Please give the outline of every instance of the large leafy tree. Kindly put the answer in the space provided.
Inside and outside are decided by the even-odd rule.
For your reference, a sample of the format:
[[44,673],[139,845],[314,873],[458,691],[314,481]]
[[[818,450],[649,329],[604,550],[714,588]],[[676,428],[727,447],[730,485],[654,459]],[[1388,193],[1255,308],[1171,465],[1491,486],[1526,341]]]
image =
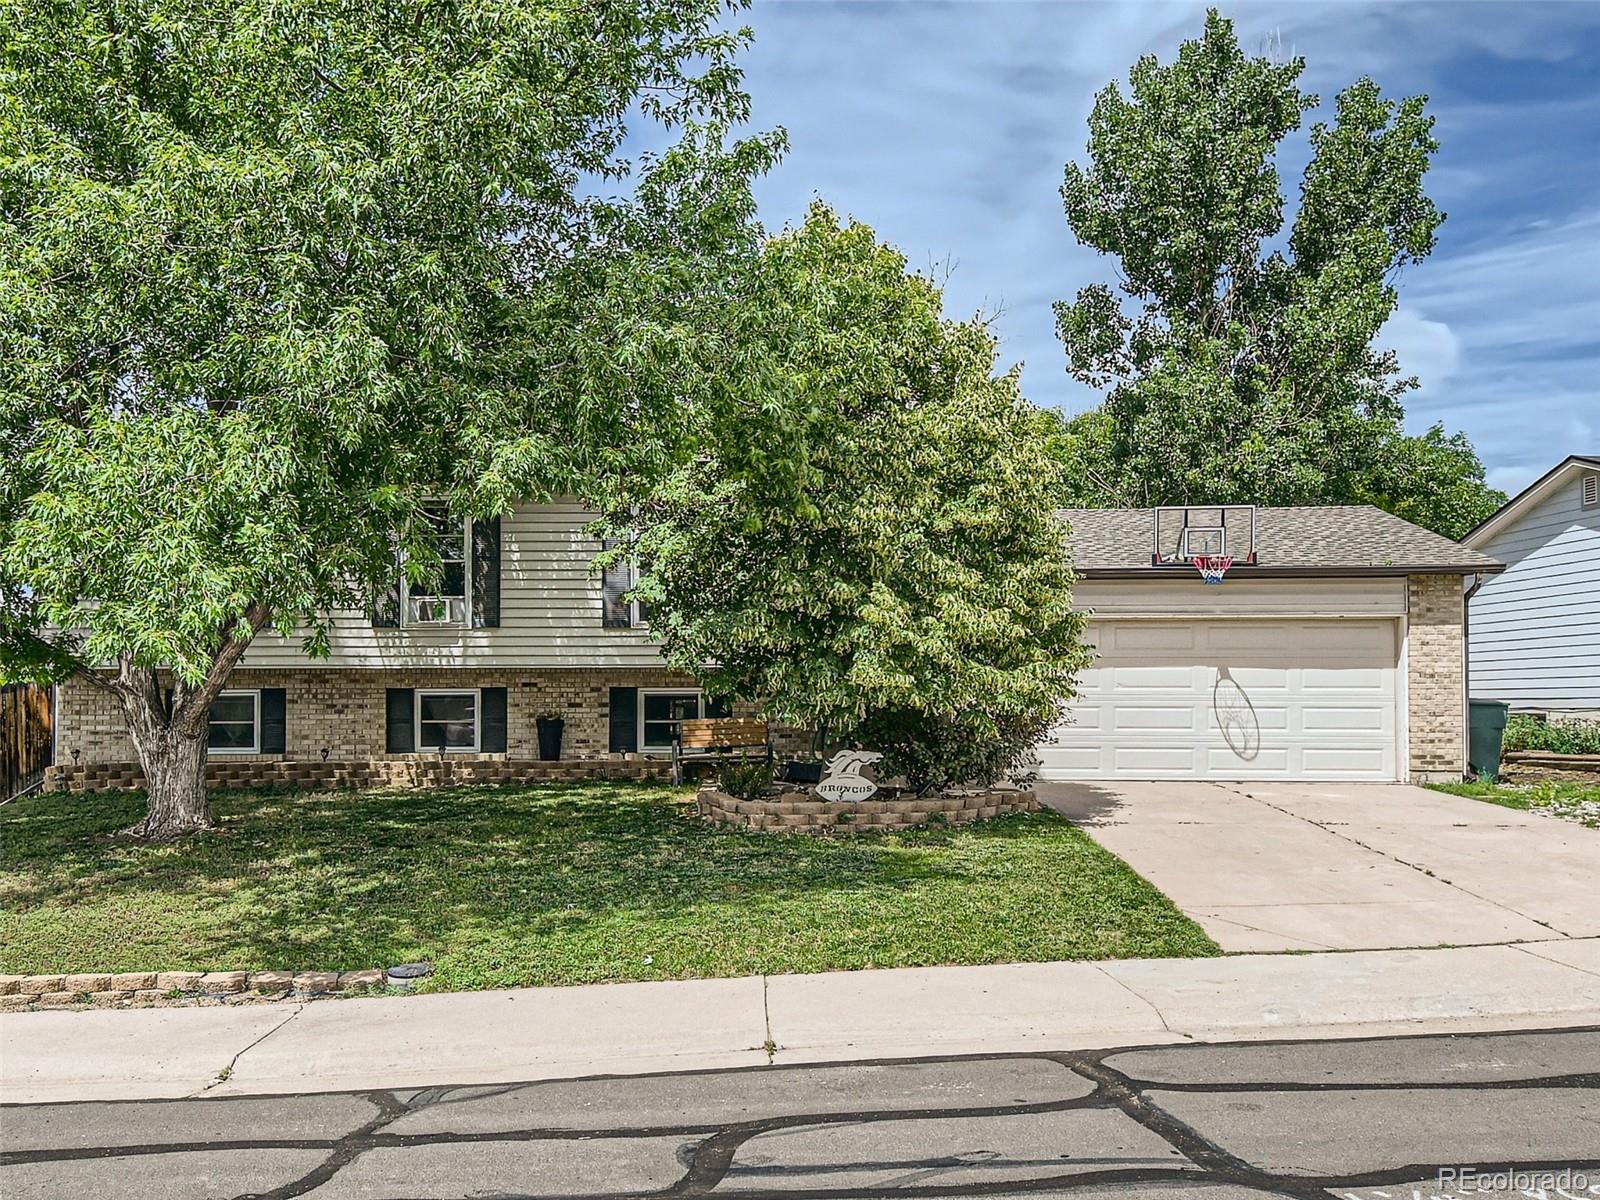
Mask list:
[[[393,576],[398,548],[415,574],[431,569],[421,502],[440,495],[465,511],[498,512],[513,496],[612,495],[614,479],[660,475],[711,429],[730,426],[729,451],[781,442],[759,410],[730,423],[749,395],[713,365],[726,351],[713,322],[729,277],[758,244],[747,183],[777,152],[777,139],[727,139],[747,108],[718,0],[408,0],[287,5],[256,0],[0,0],[0,597],[0,670],[6,678],[82,679],[120,704],[149,783],[149,816],[131,832],[160,839],[203,828],[206,713],[253,634],[302,629],[316,652],[332,608],[366,603]],[[619,155],[631,120],[679,131],[667,151],[632,164]]]
[[1051,512],[1062,485],[1054,421],[1019,397],[1016,375],[995,373],[995,339],[980,323],[944,320],[939,290],[859,223],[841,226],[832,212],[818,205],[802,226],[772,239],[732,310],[767,333],[743,368],[765,379],[779,408],[799,415],[800,504],[777,502],[767,481],[711,444],[651,497],[616,518],[617,555],[634,555],[642,569],[639,591],[669,661],[703,676],[709,689],[763,701],[776,718],[886,751],[888,767],[920,787],[997,774],[1017,762],[1055,719],[1085,658],[1063,533]]
[[[1463,438],[1405,436],[1401,397],[1417,383],[1376,339],[1397,305],[1396,277],[1431,253],[1443,216],[1422,186],[1437,144],[1422,96],[1391,102],[1365,77],[1338,94],[1332,120],[1314,123],[1297,211],[1287,232],[1276,152],[1319,99],[1298,87],[1304,60],[1276,61],[1244,55],[1228,21],[1211,11],[1200,39],[1184,43],[1171,65],[1146,56],[1134,64],[1126,94],[1115,82],[1099,94],[1091,116],[1087,163],[1068,165],[1062,193],[1069,223],[1081,242],[1118,260],[1118,286],[1091,285],[1057,306],[1058,328],[1073,376],[1108,393],[1100,410],[1073,423],[1080,501],[1138,504],[1204,502],[1283,504],[1380,500],[1445,533],[1460,534],[1504,499],[1482,482],[1482,467]],[[1432,481],[1415,491],[1401,463],[1426,464]]]

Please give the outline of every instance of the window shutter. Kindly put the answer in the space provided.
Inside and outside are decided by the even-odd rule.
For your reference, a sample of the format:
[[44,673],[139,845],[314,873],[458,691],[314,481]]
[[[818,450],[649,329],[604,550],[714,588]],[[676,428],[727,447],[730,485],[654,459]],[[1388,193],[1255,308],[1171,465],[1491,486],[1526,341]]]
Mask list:
[[638,688],[612,687],[609,694],[610,733],[609,748],[612,753],[634,753],[638,751]]
[[500,587],[501,519],[498,515],[487,519],[473,519],[472,526],[472,623],[475,627],[498,627],[500,623]]
[[394,556],[394,568],[392,577],[387,588],[375,597],[371,623],[373,627],[399,627],[401,623],[401,593],[400,584],[401,566],[398,546],[396,546]]
[[286,752],[286,711],[285,688],[264,688],[259,690],[260,752],[264,754],[281,754]]
[[[629,628],[632,624],[630,607],[625,597],[630,585],[630,571],[627,563],[620,561],[602,569],[602,626],[609,628]],[[612,549],[617,543],[609,540],[602,543],[602,549]]]
[[412,753],[415,748],[414,713],[414,690],[405,688],[388,688],[386,692],[386,753]]
[[707,718],[724,718],[733,716],[732,698],[724,696],[715,697],[707,696],[704,703],[704,710]]
[[480,689],[480,714],[479,747],[483,753],[504,753],[507,749],[507,689],[502,687]]

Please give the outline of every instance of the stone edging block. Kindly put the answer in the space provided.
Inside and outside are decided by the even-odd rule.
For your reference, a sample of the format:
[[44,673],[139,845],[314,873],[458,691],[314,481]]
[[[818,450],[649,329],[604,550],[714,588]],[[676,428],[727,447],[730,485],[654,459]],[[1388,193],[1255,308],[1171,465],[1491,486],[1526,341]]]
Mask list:
[[273,971],[83,973],[43,975],[0,975],[0,1013],[47,1009],[201,1006],[224,1004],[270,1003],[287,998],[306,1000],[358,993],[385,987],[385,971],[377,969],[292,973]]

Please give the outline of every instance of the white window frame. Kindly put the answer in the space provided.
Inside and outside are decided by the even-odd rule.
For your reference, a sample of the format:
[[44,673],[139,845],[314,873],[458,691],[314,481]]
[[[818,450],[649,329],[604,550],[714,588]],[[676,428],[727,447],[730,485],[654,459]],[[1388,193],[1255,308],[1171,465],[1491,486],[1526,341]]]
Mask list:
[[[407,572],[402,571],[400,581],[400,627],[425,630],[439,629],[471,628],[473,604],[472,580],[473,570],[473,523],[471,517],[461,517],[463,591],[460,601],[462,610],[460,620],[437,622],[432,621],[424,622],[413,619],[412,600],[444,599],[454,602],[456,597],[437,597],[430,593],[419,593],[413,596]],[[435,504],[441,501],[428,501]]]
[[[482,718],[481,689],[467,688],[419,688],[414,691],[413,720],[413,745],[417,754],[451,753],[458,754],[479,753],[482,739]],[[421,711],[424,696],[445,696],[450,695],[468,695],[473,697],[473,738],[471,746],[455,747],[425,747],[422,742],[421,733],[422,718]]]
[[[260,753],[261,737],[261,694],[259,689],[226,689],[218,694],[217,699],[244,696],[251,697],[253,705],[253,733],[251,745],[247,747],[220,747],[214,748],[209,745],[209,730],[212,723],[208,715],[208,738],[207,755],[251,755]],[[223,722],[223,724],[239,724],[243,722]]]
[[669,753],[673,745],[670,741],[663,745],[647,745],[645,738],[645,723],[646,697],[651,696],[681,696],[693,693],[697,698],[697,709],[695,719],[704,719],[706,700],[704,690],[686,687],[658,687],[656,688],[640,688],[638,692],[638,706],[636,730],[637,745],[640,753]]

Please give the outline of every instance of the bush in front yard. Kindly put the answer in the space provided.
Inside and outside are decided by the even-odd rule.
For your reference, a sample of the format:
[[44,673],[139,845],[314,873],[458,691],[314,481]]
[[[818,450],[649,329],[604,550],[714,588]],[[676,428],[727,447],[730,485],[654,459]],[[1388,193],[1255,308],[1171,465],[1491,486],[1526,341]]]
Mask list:
[[1543,719],[1526,714],[1516,714],[1509,718],[1504,737],[1503,749],[1509,751],[1528,750],[1567,754],[1600,755],[1600,721],[1573,719]]

